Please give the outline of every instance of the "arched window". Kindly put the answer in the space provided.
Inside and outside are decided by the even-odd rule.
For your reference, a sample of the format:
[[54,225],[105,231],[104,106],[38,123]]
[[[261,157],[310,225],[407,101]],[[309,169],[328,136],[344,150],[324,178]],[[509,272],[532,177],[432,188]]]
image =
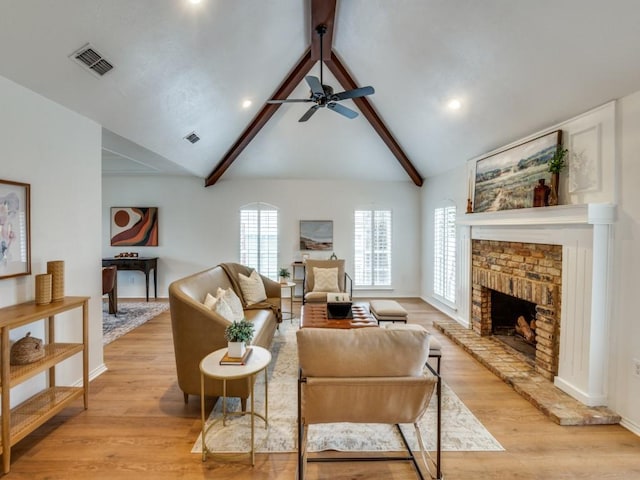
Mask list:
[[278,211],[276,207],[263,203],[253,203],[240,208],[240,263],[256,269],[260,273],[276,281],[278,277]]

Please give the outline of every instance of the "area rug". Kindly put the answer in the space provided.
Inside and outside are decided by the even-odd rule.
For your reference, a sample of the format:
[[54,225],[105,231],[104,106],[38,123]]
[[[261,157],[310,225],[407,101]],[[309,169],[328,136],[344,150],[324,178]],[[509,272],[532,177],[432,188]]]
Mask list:
[[108,313],[107,303],[103,303],[103,345],[107,345],[116,339],[155,317],[169,308],[169,304],[165,303],[127,302],[118,302],[118,313],[115,315]]
[[[271,350],[273,358],[268,370],[268,414],[269,426],[266,430],[261,419],[255,419],[256,452],[294,452],[297,448],[297,383],[298,367],[295,331],[298,327],[284,322],[276,334]],[[404,451],[401,438],[392,425],[339,423],[335,424],[313,425],[309,428],[308,448],[310,452],[329,450],[366,452],[371,451]],[[442,450],[447,451],[500,451],[505,450],[447,385],[443,383],[442,408]],[[228,416],[225,428],[220,422],[208,432],[206,440],[209,450],[221,453],[249,451],[250,431],[249,416]],[[435,450],[436,400],[435,394],[431,403],[420,424],[425,446],[428,450]],[[256,412],[264,414],[264,374],[259,374],[255,389]],[[419,449],[413,425],[402,425],[403,430],[413,450]],[[207,422],[221,418],[222,401],[218,401]],[[240,402],[236,398],[227,400],[227,409],[240,410]],[[192,453],[202,453],[202,440],[200,435],[192,448]]]

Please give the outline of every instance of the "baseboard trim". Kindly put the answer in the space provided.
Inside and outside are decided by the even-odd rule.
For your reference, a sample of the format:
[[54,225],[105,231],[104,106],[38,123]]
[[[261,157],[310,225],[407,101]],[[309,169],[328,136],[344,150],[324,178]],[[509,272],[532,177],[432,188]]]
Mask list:
[[620,422],[620,425],[627,429],[633,433],[638,436],[640,436],[640,425],[637,423],[627,418],[623,417]]
[[603,406],[607,406],[607,400],[606,396],[592,396],[570,384],[570,383],[560,377],[556,376],[554,379],[554,385],[566,393],[582,403],[590,407]]
[[421,300],[435,308],[453,320],[465,327],[470,328],[469,323],[464,319],[458,316],[456,311],[436,300],[429,297],[420,297]]

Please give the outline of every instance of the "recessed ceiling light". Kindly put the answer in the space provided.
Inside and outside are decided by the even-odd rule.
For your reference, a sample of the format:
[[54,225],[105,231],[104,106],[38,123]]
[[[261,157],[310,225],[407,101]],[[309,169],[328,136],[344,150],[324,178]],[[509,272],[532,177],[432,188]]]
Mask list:
[[188,1],[192,4],[197,4],[201,3],[201,0],[190,0]]
[[252,101],[247,99],[248,100],[244,100],[242,104],[242,107],[246,109],[247,108],[248,108],[252,105]]
[[460,100],[456,98],[453,98],[447,102],[447,107],[451,110],[456,110],[460,109],[462,105]]

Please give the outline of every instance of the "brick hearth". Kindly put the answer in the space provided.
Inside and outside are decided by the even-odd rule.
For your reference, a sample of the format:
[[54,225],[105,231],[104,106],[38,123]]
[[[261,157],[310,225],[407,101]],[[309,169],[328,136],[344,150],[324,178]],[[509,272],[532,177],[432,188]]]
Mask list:
[[471,355],[556,423],[563,425],[591,425],[616,424],[620,422],[620,416],[605,407],[589,407],[581,403],[562,391],[540,375],[528,363],[514,355],[507,346],[492,337],[483,337],[453,320],[447,319],[433,320],[434,327],[441,331],[449,337]]

